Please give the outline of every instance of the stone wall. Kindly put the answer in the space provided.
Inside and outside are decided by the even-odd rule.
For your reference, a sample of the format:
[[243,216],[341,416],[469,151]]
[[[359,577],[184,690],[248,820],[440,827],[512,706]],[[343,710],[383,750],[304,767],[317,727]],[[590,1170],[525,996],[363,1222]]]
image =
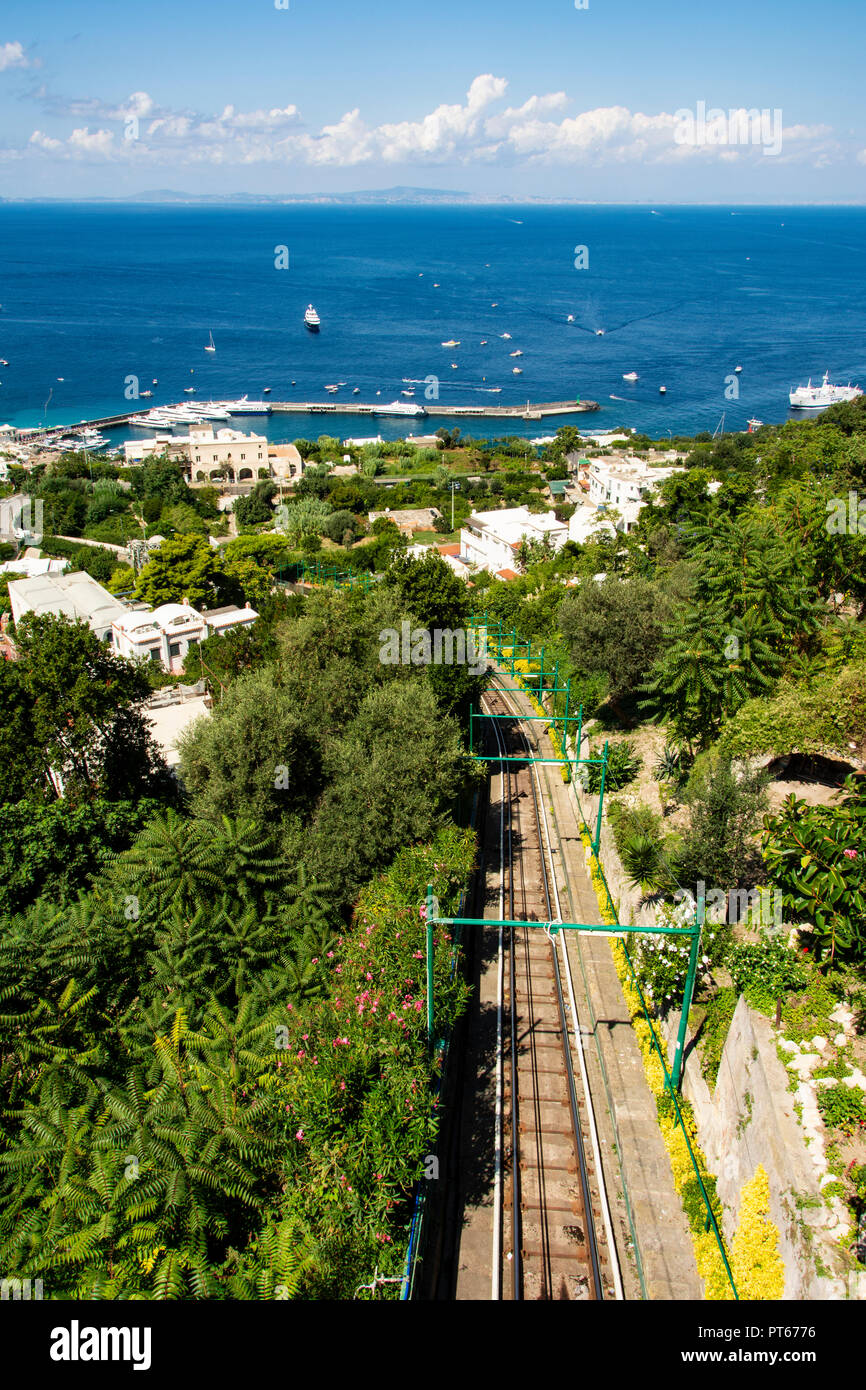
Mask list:
[[[780,1233],[779,1251],[785,1267],[785,1300],[822,1300],[866,1297],[866,1286],[862,1274],[833,1273],[840,1268],[837,1242],[850,1223],[845,1206],[838,1197],[826,1198],[822,1189],[833,1179],[827,1172],[821,1126],[801,1125],[793,1108],[798,1096],[789,1089],[789,1074],[777,1054],[777,1038],[770,1021],[750,1008],[741,995],[726,1040],[714,1093],[710,1090],[701,1072],[696,1048],[687,1046],[682,1091],[694,1108],[699,1140],[711,1171],[716,1175],[719,1196],[724,1206],[723,1232],[730,1243],[736,1230],[742,1189],[762,1164],[768,1174],[772,1217]],[[664,1026],[672,1059],[680,1015],[670,1015]]]

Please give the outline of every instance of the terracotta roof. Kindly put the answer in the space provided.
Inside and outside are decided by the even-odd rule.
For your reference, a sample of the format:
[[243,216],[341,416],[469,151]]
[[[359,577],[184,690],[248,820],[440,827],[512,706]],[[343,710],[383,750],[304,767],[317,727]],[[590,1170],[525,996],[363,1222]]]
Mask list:
[[443,555],[453,556],[455,557],[460,554],[460,548],[459,543],[440,545],[436,547],[438,552]]
[[519,577],[517,573],[510,569],[505,568],[496,572],[496,576],[505,580],[512,580]]

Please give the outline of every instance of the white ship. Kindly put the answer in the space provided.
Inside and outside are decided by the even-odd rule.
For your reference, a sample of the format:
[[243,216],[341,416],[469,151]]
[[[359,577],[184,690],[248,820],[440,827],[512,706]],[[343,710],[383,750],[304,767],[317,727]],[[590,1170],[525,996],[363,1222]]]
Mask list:
[[249,401],[247,394],[235,401],[227,400],[218,403],[232,415],[245,413],[250,414],[271,414],[271,404],[263,400],[257,401]]
[[835,404],[851,401],[864,394],[859,386],[852,386],[850,381],[846,387],[829,383],[829,371],[824,374],[821,386],[812,386],[811,377],[806,387],[793,388],[789,394],[790,407],[797,409],[823,409]]
[[315,332],[319,331],[321,321],[319,316],[313,305],[309,303],[304,316],[304,322],[306,326],[310,331]]
[[379,414],[398,415],[417,416],[425,416],[427,412],[423,407],[417,404],[395,400],[391,403],[387,405],[382,405],[375,407],[374,413]]
[[638,380],[639,378],[637,373],[633,371],[623,375],[622,379],[624,380],[633,382]]

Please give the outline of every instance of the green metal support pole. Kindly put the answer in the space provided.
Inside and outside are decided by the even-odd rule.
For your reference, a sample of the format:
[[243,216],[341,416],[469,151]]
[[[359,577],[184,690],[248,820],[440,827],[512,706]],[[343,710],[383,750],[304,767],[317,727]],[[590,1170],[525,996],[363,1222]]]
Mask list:
[[539,674],[539,689],[538,698],[540,704],[542,701],[544,676],[545,668],[545,649],[542,645],[541,652],[541,668]]
[[552,702],[552,710],[555,722],[556,713],[558,688],[558,674],[559,662],[557,658],[555,663],[553,683]]
[[470,735],[470,754],[474,753],[473,744],[473,733],[474,715],[474,711],[470,708],[470,727],[469,731]]
[[705,916],[705,899],[702,895],[698,900],[694,927],[692,933],[691,946],[680,1022],[671,1078],[673,1088],[678,1091],[681,1087],[685,1042],[689,1016],[693,999],[697,973],[698,957],[700,946],[701,932]]
[[603,809],[604,791],[608,757],[608,742],[606,741],[604,747],[601,776],[598,813],[595,839],[593,843],[593,851],[597,856],[599,851]]
[[[575,755],[577,759],[581,759],[582,733],[582,728],[583,708],[582,703],[579,709],[577,744],[575,751]],[[569,695],[570,693],[570,679],[569,681]]]
[[[565,696],[564,725],[563,740],[562,747],[566,756],[568,756],[567,740],[568,736],[568,724],[570,697],[570,686],[571,682],[570,677],[566,687]],[[576,755],[579,759],[579,745]],[[554,713],[555,711],[555,696],[554,698]]]
[[428,1044],[432,1051],[434,1040],[434,1007],[433,988],[434,980],[433,957],[433,885],[428,883],[427,894],[426,933],[426,972]]

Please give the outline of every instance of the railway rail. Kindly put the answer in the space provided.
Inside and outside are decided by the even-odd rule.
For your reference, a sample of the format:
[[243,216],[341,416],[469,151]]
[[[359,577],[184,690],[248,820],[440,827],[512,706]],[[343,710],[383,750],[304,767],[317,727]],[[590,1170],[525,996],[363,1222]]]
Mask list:
[[[499,927],[492,1298],[602,1300],[623,1296],[615,1253],[611,1256],[611,1222],[600,1168],[594,1113],[584,1066],[575,1074],[566,997],[570,1002],[577,1049],[582,1047],[566,949],[561,934],[552,935],[542,926]],[[503,762],[499,765],[499,920],[551,924],[562,917],[538,767],[530,763]],[[532,748],[516,711],[502,692],[488,692],[483,703],[489,714],[515,714],[514,722],[489,720],[494,753],[500,756],[532,755]]]

